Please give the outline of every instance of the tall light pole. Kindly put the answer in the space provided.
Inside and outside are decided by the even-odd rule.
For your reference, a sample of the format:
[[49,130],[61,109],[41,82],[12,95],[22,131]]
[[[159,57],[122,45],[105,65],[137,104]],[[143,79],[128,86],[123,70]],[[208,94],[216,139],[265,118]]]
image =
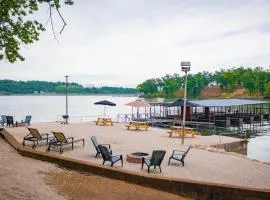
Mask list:
[[188,61],[182,61],[181,64],[181,71],[185,72],[185,83],[184,98],[184,107],[183,114],[182,129],[182,142],[180,143],[184,144],[184,136],[185,136],[184,134],[186,113],[186,101],[187,85],[187,74],[190,70],[190,65],[192,64]]
[[66,107],[65,122],[63,123],[68,124],[68,117],[69,119],[68,112],[68,77],[70,76],[67,75],[65,76],[66,80]]

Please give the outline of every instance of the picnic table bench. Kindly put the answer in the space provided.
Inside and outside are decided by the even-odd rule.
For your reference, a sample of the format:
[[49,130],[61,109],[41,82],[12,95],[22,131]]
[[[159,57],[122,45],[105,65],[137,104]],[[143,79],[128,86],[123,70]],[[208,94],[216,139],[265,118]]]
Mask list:
[[183,136],[190,135],[193,137],[195,137],[195,135],[199,135],[199,133],[193,130],[195,129],[188,127],[184,127],[184,133],[183,131],[183,127],[181,126],[171,126],[168,132],[170,134],[169,137],[172,137],[173,134],[179,134],[180,138],[181,137],[183,133],[185,135]]
[[149,127],[147,123],[147,122],[131,121],[132,122],[128,122],[130,123],[126,125],[127,129],[127,130],[131,130],[132,129],[137,131],[138,130],[145,129],[145,131],[147,131]]
[[111,118],[98,118],[96,122],[95,120],[96,125],[106,126],[107,125],[113,126],[113,122]]

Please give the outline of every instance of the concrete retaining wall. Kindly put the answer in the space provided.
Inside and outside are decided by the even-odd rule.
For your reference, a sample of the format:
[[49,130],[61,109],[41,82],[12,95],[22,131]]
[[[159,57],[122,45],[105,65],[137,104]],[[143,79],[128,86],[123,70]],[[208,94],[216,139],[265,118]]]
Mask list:
[[154,177],[150,175],[146,174],[142,174],[122,169],[118,169],[96,164],[83,161],[62,156],[55,155],[45,152],[34,150],[28,147],[24,147],[10,134],[6,130],[2,130],[2,134],[7,141],[20,153],[25,156],[44,161],[52,162],[64,167],[76,170],[84,171],[99,175],[121,180],[141,185],[176,194],[178,195],[190,197],[195,199],[206,200],[210,199],[217,200],[225,200],[229,199],[231,200],[250,199],[248,200],[270,199],[270,190],[264,190],[241,187],[230,185],[222,184],[218,184],[180,179],[161,177]]
[[223,149],[228,152],[234,152],[239,153],[245,155],[247,155],[247,147],[248,141],[246,140],[242,140],[240,141],[228,143],[226,143],[215,145],[212,146],[214,147]]

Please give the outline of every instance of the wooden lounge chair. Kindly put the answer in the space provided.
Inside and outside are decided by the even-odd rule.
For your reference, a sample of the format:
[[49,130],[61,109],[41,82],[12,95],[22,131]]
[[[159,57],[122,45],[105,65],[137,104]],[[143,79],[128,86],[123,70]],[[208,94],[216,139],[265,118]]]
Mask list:
[[66,138],[64,134],[61,132],[53,132],[54,138],[49,141],[49,145],[47,149],[47,151],[50,151],[51,146],[57,147],[55,146],[60,146],[60,153],[63,153],[63,148],[61,148],[65,145],[67,145],[71,144],[72,146],[72,151],[73,149],[75,141],[76,142],[82,141],[83,143],[83,147],[85,143],[84,140],[84,139],[73,140],[75,139],[72,137],[70,137]]
[[122,168],[123,166],[123,156],[121,155],[113,155],[111,151],[109,151],[109,150],[106,146],[100,145],[98,145],[101,154],[103,159],[103,166],[105,162],[108,161],[111,163],[111,167],[113,167],[114,163],[115,163],[121,160]]
[[50,138],[48,133],[46,133],[40,134],[38,130],[34,128],[28,128],[28,129],[30,133],[24,137],[22,145],[25,146],[25,141],[29,141],[33,142],[32,148],[36,148],[36,145],[37,147],[39,141],[46,140],[46,144],[48,144],[48,142],[49,138]]
[[154,170],[155,169],[157,165],[158,166],[160,170],[161,173],[162,171],[160,166],[165,155],[166,151],[162,150],[154,150],[150,159],[150,157],[142,157],[142,168],[140,169],[143,169],[144,164],[146,164],[148,168],[148,174],[150,171],[150,166],[154,166]]
[[28,125],[30,125],[30,123],[32,116],[27,115],[25,118],[25,120],[22,120],[21,123]]
[[96,150],[96,152],[97,152],[95,157],[96,157],[101,153],[99,148],[98,145],[108,146],[109,149],[107,150],[111,151],[110,146],[110,144],[99,144],[95,136],[93,136],[92,135],[91,140],[93,143]]
[[170,163],[171,159],[173,159],[181,162],[183,167],[184,165],[184,160],[187,154],[191,148],[191,144],[186,151],[177,150],[173,150],[173,152],[169,159],[168,166]]

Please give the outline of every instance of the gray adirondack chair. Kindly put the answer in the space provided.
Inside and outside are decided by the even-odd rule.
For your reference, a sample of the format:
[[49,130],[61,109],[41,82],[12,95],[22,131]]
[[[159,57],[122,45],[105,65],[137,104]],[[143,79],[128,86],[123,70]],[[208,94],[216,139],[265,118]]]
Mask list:
[[166,151],[162,150],[154,150],[151,157],[142,157],[142,170],[144,166],[145,163],[147,165],[148,169],[148,174],[150,171],[150,167],[153,166],[154,166],[154,170],[155,169],[157,165],[162,173],[161,168],[162,167],[160,167],[164,157],[166,153]]

